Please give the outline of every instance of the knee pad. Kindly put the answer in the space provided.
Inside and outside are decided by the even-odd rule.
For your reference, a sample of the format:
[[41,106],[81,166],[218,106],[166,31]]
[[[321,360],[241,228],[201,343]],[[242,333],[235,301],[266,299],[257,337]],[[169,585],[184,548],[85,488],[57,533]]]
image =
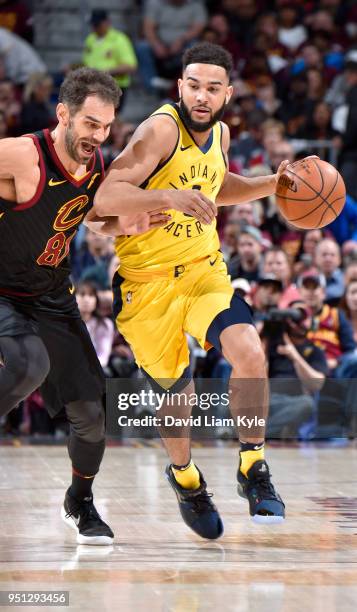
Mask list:
[[95,401],[86,401],[80,400],[66,404],[66,414],[71,426],[71,430],[76,437],[87,443],[94,443],[101,442],[105,437],[105,414],[103,404],[101,400]]
[[233,294],[229,308],[219,313],[212,321],[207,331],[206,340],[216,349],[221,352],[222,349],[220,339],[220,335],[226,328],[236,324],[250,324],[254,326],[251,307],[238,295]]
[[45,346],[41,338],[35,335],[21,335],[17,336],[0,338],[0,348],[1,358],[5,367],[5,373],[11,380],[11,384],[18,394],[24,397],[28,395],[42,384],[49,372],[50,366],[49,357]]
[[154,379],[142,368],[141,369],[142,372],[152,388],[153,391],[160,394],[165,393],[178,393],[184,389],[192,380],[192,374],[189,366],[187,366],[182,374],[180,378],[176,379],[174,383],[170,388],[166,388],[160,385],[158,381]]

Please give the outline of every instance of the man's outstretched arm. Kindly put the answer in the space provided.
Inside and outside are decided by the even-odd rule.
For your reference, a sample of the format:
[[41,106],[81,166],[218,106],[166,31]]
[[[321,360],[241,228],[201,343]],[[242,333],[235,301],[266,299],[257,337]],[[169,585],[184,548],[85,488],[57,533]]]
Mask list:
[[[242,202],[250,201],[266,197],[275,193],[277,183],[279,176],[283,173],[290,162],[285,159],[280,165],[276,174],[258,177],[250,178],[245,177],[232,173],[227,170],[224,181],[217,196],[216,203],[221,206],[238,204]],[[228,153],[230,142],[228,127],[223,123],[223,131],[222,146],[228,166]]]

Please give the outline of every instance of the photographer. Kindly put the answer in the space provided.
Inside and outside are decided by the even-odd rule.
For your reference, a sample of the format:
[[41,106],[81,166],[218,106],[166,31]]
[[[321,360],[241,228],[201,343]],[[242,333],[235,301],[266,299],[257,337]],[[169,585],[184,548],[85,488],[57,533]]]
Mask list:
[[357,365],[356,344],[354,340],[352,327],[345,314],[340,308],[333,307],[325,303],[326,297],[326,281],[324,276],[320,274],[307,274],[300,277],[299,283],[300,291],[312,314],[311,325],[309,331],[309,338],[319,347],[323,350],[326,356],[329,367],[329,374],[336,378],[356,378],[357,374]]
[[[290,303],[288,309],[281,310],[272,306],[265,315],[261,332],[261,337],[267,355],[271,392],[270,410],[267,431],[267,437],[273,438],[280,437],[285,438],[298,436],[300,427],[305,422],[312,416],[314,405],[313,393],[321,389],[328,371],[327,363],[323,352],[307,339],[307,333],[310,327],[310,317],[306,304],[300,300]],[[278,292],[275,301],[279,300]]]
[[259,335],[262,330],[264,321],[271,308],[277,308],[283,291],[283,282],[274,274],[263,274],[258,281],[256,290],[254,294],[254,298],[253,302],[254,306],[254,319]]
[[253,226],[248,225],[244,225],[240,231],[238,237],[237,253],[228,263],[228,272],[233,280],[237,278],[245,278],[249,283],[254,283],[258,281],[261,274],[262,252],[262,242],[263,238],[259,229]]

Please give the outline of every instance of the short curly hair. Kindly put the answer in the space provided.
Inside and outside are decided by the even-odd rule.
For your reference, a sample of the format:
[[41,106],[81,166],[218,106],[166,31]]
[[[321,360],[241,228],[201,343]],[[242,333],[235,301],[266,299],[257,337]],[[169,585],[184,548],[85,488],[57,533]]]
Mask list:
[[223,67],[229,78],[233,68],[233,64],[232,55],[225,49],[219,45],[207,42],[202,42],[194,45],[186,50],[183,56],[183,70],[185,70],[188,65],[195,63],[210,64]]
[[81,67],[70,72],[62,82],[59,93],[59,102],[67,104],[73,113],[77,112],[82,106],[88,96],[96,95],[104,101],[113,104],[116,109],[118,107],[122,91],[113,78],[109,73],[85,67]]

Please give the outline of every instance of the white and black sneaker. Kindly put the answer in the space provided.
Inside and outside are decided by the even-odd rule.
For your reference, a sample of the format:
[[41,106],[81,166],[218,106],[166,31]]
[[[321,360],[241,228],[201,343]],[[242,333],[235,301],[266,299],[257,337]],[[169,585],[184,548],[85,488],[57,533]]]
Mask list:
[[77,543],[89,545],[112,545],[114,540],[114,534],[108,525],[102,520],[93,503],[93,497],[84,498],[83,500],[78,500],[71,495],[67,489],[65,497],[64,504],[61,510],[61,517],[67,525],[76,530],[77,534]]

